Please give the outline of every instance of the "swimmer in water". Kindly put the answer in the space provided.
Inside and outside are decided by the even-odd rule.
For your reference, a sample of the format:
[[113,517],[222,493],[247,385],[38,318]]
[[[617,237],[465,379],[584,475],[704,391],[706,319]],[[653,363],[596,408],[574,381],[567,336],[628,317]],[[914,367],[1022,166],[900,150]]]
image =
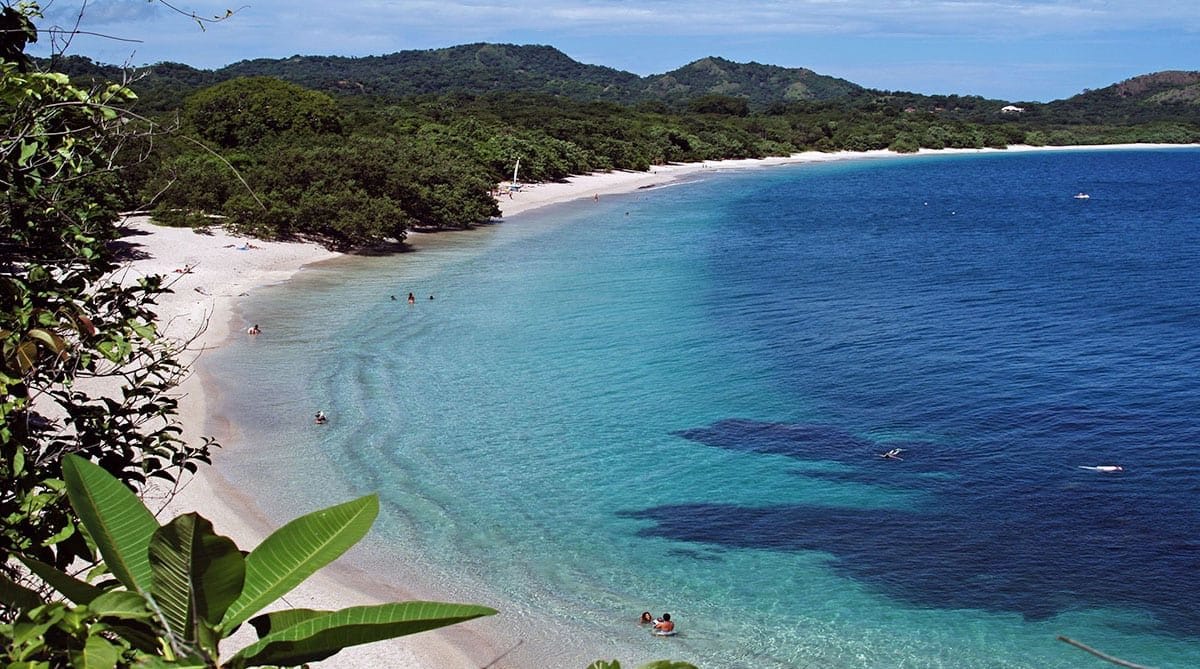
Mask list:
[[880,453],[878,457],[889,459],[904,460],[900,457],[900,453],[905,449],[898,448],[894,448],[884,453]]

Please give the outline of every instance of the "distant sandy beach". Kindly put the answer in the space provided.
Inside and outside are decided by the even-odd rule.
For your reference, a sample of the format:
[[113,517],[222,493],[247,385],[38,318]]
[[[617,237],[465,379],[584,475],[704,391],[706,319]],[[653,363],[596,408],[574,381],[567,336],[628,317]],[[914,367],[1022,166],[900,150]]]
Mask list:
[[[145,216],[127,219],[125,239],[134,257],[121,272],[125,281],[160,273],[171,283],[173,293],[160,298],[156,311],[168,337],[190,342],[182,361],[197,366],[178,391],[185,438],[198,443],[209,433],[230,449],[237,449],[235,426],[224,424],[206,399],[204,352],[223,346],[232,337],[247,337],[246,329],[255,323],[237,321],[241,299],[267,286],[286,281],[309,265],[343,256],[313,244],[260,241],[234,236],[218,228],[204,235],[185,229],[154,226]],[[1013,147],[1002,149],[921,151],[916,154],[898,154],[888,151],[819,153],[810,151],[787,157],[656,166],[648,172],[610,172],[573,177],[563,182],[524,185],[510,197],[503,194],[498,202],[505,219],[551,204],[623,193],[668,184],[715,170],[744,170],[780,165],[845,160],[897,159],[914,156],[1061,150],[1155,149],[1180,147],[1142,144],[1077,147]],[[315,666],[342,667],[394,667],[416,669],[516,668],[501,659],[489,665],[506,651],[469,624],[351,649]],[[195,509],[210,519],[219,533],[232,537],[243,550],[254,546],[273,529],[257,508],[252,494],[232,487],[222,475],[222,450],[215,451],[213,467],[203,468],[168,508],[168,517]],[[286,597],[286,605],[327,609],[383,601],[411,599],[401,586],[386,585],[357,568],[352,559],[344,558]],[[411,233],[406,243],[417,250],[452,241],[452,236],[435,233]],[[239,647],[251,639],[247,632],[230,647]],[[271,323],[260,324],[267,331]]]

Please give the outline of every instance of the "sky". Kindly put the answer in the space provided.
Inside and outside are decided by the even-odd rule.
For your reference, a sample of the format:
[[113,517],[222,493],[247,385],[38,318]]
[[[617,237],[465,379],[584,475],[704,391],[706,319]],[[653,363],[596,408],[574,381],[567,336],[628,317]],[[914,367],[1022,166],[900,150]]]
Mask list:
[[[1200,0],[292,0],[233,0],[233,4],[204,0],[40,0],[45,17],[37,23],[40,30],[56,27],[100,34],[73,36],[66,52],[111,64],[145,65],[169,60],[211,70],[243,59],[319,55],[366,56],[479,42],[551,45],[578,61],[647,75],[664,73],[706,56],[791,67],[802,67],[872,88],[933,94],[977,95],[1013,101],[1046,101],[1065,98],[1142,74],[1166,70],[1200,70]],[[33,52],[43,56],[62,43],[62,36],[43,33]],[[218,22],[193,20],[225,15],[228,9],[234,14]]]

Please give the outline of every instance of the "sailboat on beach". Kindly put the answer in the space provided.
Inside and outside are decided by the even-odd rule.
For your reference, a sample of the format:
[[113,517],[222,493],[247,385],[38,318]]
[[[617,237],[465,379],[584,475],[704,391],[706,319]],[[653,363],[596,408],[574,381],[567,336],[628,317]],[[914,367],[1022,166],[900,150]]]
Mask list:
[[515,164],[514,168],[513,175],[509,189],[511,191],[520,191],[521,186],[518,180],[518,174],[520,163],[520,158],[518,157]]

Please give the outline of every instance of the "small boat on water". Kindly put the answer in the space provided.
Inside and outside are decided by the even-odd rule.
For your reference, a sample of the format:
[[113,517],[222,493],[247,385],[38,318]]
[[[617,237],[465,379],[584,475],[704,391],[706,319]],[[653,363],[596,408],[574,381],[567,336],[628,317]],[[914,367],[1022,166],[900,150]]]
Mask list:
[[1080,192],[1073,196],[1074,199],[1082,200],[1085,199],[1090,199],[1090,195],[1084,192]]

